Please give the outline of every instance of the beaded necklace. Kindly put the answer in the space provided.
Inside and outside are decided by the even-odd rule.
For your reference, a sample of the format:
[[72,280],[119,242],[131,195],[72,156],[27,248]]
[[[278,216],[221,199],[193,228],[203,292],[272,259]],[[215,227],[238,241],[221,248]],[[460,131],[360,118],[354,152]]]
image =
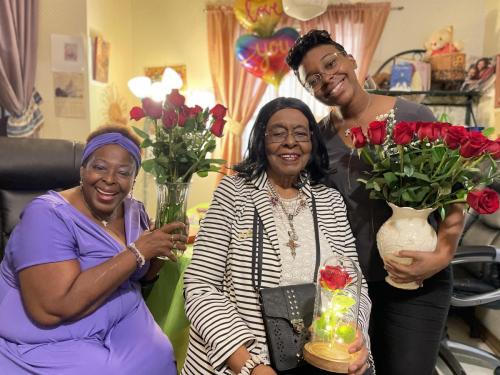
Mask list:
[[289,237],[288,241],[285,245],[290,249],[292,257],[295,259],[296,253],[296,249],[300,246],[298,243],[298,236],[293,222],[293,218],[299,214],[307,205],[306,201],[301,190],[299,189],[297,197],[295,201],[295,205],[294,209],[290,213],[286,208],[283,199],[279,196],[270,180],[268,180],[268,192],[271,204],[274,208],[279,207],[287,220],[290,229],[287,232]]

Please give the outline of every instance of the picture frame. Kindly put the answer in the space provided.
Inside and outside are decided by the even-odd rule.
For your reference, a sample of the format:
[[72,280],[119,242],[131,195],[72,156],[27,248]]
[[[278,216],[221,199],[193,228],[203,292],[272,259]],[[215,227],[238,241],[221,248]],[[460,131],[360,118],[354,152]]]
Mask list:
[[108,82],[109,75],[110,51],[110,43],[106,41],[100,36],[95,36],[94,40],[93,73],[93,79],[96,81],[106,83]]

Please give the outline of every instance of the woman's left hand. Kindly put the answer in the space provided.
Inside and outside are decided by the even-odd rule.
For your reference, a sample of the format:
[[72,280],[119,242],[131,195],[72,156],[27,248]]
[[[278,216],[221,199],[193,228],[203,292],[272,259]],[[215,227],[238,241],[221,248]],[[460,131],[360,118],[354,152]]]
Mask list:
[[388,272],[392,280],[398,283],[405,283],[414,282],[421,284],[423,280],[429,278],[447,266],[451,260],[448,256],[437,251],[430,252],[412,251],[401,251],[395,256],[411,258],[413,262],[409,265],[405,265],[397,262],[389,258],[386,258],[385,263],[385,268]]
[[364,341],[364,337],[358,328],[355,341],[349,345],[349,351],[351,354],[355,353],[355,359],[350,365],[348,369],[348,375],[363,375],[368,368],[368,361],[369,355],[368,350]]

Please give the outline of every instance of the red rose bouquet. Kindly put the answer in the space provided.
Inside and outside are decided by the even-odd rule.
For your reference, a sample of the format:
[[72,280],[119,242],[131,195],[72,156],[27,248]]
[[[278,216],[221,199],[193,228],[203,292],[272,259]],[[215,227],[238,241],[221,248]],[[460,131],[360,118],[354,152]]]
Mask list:
[[370,192],[370,198],[381,199],[400,207],[411,207],[416,209],[439,208],[444,215],[443,207],[452,203],[466,202],[481,214],[489,214],[495,212],[499,206],[498,194],[490,188],[483,188],[492,183],[497,177],[497,161],[500,157],[500,140],[491,141],[480,132],[468,131],[464,126],[456,126],[440,122],[395,122],[392,112],[385,120],[371,122],[365,135],[360,127],[351,130],[352,141],[360,156],[372,167],[366,179],[359,179]]
[[207,176],[209,171],[218,171],[221,164],[226,160],[206,158],[207,154],[213,152],[216,146],[215,137],[222,137],[225,122],[226,108],[218,103],[211,109],[203,109],[199,106],[189,107],[185,105],[185,98],[175,88],[166,98],[163,103],[154,101],[149,98],[142,99],[142,107],[133,107],[130,112],[131,119],[138,121],[144,118],[153,125],[153,135],[134,126],[134,130],[143,138],[141,147],[152,151],[152,157],[143,161],[142,166],[145,171],[153,174],[158,184],[178,182],[189,182],[194,172],[203,177]]

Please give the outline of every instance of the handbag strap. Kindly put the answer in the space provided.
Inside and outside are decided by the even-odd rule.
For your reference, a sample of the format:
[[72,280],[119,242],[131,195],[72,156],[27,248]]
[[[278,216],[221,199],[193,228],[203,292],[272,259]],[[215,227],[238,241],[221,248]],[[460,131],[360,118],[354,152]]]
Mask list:
[[[252,246],[252,286],[257,293],[261,288],[263,255],[263,239],[264,229],[263,224],[258,215],[257,208],[254,209],[252,239],[253,237]],[[320,249],[319,232],[317,214],[316,204],[314,196],[311,191],[312,210],[313,222],[315,234],[316,255],[315,268],[313,277],[313,281],[315,284],[320,262]]]

